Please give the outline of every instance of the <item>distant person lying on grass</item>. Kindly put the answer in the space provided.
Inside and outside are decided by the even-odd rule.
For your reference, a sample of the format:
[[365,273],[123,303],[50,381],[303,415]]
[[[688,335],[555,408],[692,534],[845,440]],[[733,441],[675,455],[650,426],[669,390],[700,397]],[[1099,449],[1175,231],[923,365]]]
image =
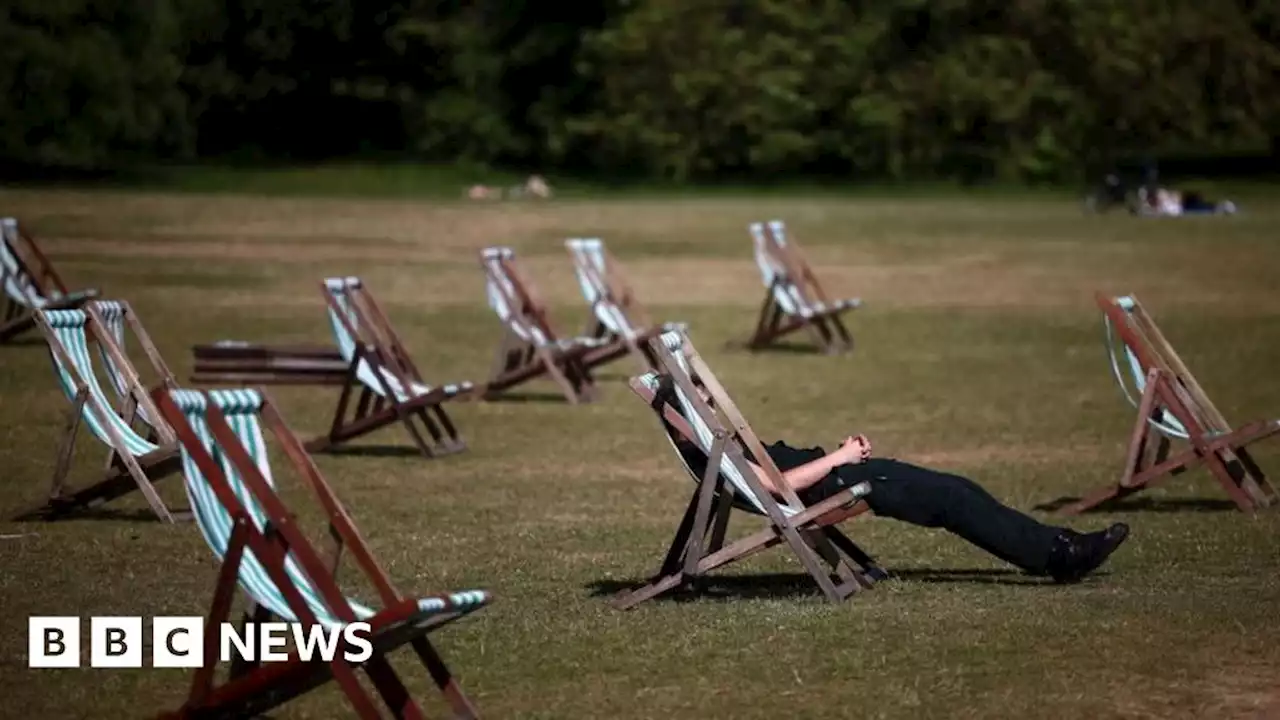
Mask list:
[[[1119,522],[1104,530],[1087,533],[1046,525],[1027,515],[1000,503],[979,485],[963,477],[905,463],[894,459],[872,457],[870,440],[860,434],[846,439],[838,449],[828,454],[820,447],[800,449],[778,441],[764,448],[802,502],[808,507],[864,481],[872,488],[864,499],[874,514],[925,527],[946,529],[989,553],[1033,575],[1048,575],[1058,582],[1076,582],[1097,568],[1127,539],[1129,527]],[[688,466],[701,477],[707,461],[705,453],[677,433],[671,433]],[[776,495],[779,490],[748,452],[747,457],[764,487]],[[703,389],[703,400],[712,401]]]
[[1237,211],[1235,204],[1229,200],[1219,201],[1211,201],[1197,191],[1181,191],[1164,188],[1156,188],[1153,192],[1141,187],[1139,191],[1139,214],[1162,216],[1180,216],[1186,214],[1202,215],[1207,214],[1233,214]]

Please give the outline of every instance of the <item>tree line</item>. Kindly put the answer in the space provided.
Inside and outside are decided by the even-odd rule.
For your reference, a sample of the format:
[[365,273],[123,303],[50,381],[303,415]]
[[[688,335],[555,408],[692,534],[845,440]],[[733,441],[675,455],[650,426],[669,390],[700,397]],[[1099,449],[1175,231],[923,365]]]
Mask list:
[[1172,150],[1211,153],[1276,146],[1280,131],[1280,3],[1275,0],[750,0],[583,0],[579,3],[515,0],[6,0],[0,13],[0,162],[10,167],[97,170],[155,161],[223,158],[294,161],[357,156],[399,158],[676,180],[819,175],[874,178],[989,177],[1022,180],[1062,180],[1127,153]]

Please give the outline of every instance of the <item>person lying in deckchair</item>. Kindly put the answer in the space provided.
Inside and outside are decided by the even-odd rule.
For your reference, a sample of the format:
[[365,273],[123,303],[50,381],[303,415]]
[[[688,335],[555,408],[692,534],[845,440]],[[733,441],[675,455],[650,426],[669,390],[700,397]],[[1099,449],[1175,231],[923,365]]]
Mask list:
[[[764,446],[767,453],[804,504],[810,506],[865,481],[872,491],[863,498],[874,514],[929,528],[943,528],[991,554],[1022,569],[1030,575],[1048,576],[1060,583],[1076,582],[1098,568],[1126,539],[1130,530],[1125,523],[1116,523],[1104,530],[1088,533],[1047,525],[999,502],[982,487],[966,478],[888,458],[872,457],[870,442],[864,435],[849,436],[838,449],[828,454],[821,447],[797,448],[781,441]],[[692,471],[701,477],[706,467],[706,456],[697,446],[685,440],[676,444]],[[776,495],[780,492],[748,453],[747,458],[765,488]],[[711,403],[710,395],[699,386],[703,398]]]

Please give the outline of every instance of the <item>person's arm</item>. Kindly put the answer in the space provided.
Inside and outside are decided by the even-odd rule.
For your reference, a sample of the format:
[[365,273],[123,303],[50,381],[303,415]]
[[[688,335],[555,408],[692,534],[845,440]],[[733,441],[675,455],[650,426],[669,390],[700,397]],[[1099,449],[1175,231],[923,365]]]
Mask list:
[[[814,485],[837,467],[844,464],[857,464],[870,457],[871,449],[870,442],[863,435],[847,438],[840,448],[820,458],[783,472],[783,479],[793,491],[799,491]],[[779,496],[783,491],[776,487],[766,472],[758,464],[748,461],[761,483],[768,491]]]

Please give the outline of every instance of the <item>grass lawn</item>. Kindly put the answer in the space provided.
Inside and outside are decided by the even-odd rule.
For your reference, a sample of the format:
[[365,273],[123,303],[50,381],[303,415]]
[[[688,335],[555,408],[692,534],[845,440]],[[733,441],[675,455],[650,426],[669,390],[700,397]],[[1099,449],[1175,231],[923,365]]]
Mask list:
[[[1280,271],[1280,205],[1258,196],[1239,217],[1167,221],[1083,216],[1071,200],[794,197],[581,200],[475,205],[444,201],[10,190],[0,192],[0,212],[20,216],[71,283],[131,301],[176,374],[189,375],[191,345],[226,338],[285,343],[329,342],[317,280],[329,274],[360,275],[380,300],[430,381],[484,380],[501,328],[485,303],[476,251],[490,243],[514,246],[566,332],[579,330],[588,318],[561,241],[570,236],[604,237],[657,319],[681,320],[762,437],[828,446],[854,431],[868,433],[880,453],[969,475],[1022,510],[1117,478],[1133,416],[1110,378],[1093,291],[1137,293],[1228,417],[1239,422],[1280,412],[1280,297],[1273,288]],[[493,606],[438,633],[435,641],[487,718],[845,717],[920,718],[1280,717],[1280,509],[1244,517],[1203,470],[1187,474],[1132,501],[1068,522],[1086,530],[1124,519],[1134,535],[1100,574],[1077,586],[1056,586],[1021,575],[949,534],[863,517],[845,529],[900,578],[830,607],[784,549],[763,553],[731,569],[710,595],[689,602],[653,601],[625,614],[609,608],[606,595],[654,572],[692,488],[649,411],[625,386],[630,359],[605,371],[602,401],[574,408],[556,400],[457,404],[452,411],[471,447],[465,453],[429,462],[409,453],[405,433],[390,427],[368,443],[405,451],[324,455],[316,459],[399,586],[416,591],[482,587],[496,594]],[[0,521],[0,691],[8,717],[134,717],[177,706],[190,683],[183,670],[27,670],[26,618],[31,615],[197,615],[207,611],[217,567],[195,528],[129,518],[145,505],[136,493],[97,516],[51,523]],[[762,293],[744,225],[770,217],[785,218],[833,293],[862,296],[867,305],[849,317],[859,349],[842,359],[788,351],[748,354],[724,349],[750,330]],[[0,351],[0,508],[16,510],[43,497],[66,407],[38,333]],[[326,428],[337,390],[289,388],[272,391],[295,430],[307,437]],[[332,685],[280,709],[278,717],[349,717],[340,694]],[[101,466],[102,449],[86,439],[73,477],[86,478]],[[412,673],[414,691],[439,708],[424,673]],[[1256,457],[1275,467],[1277,445],[1262,444]],[[182,504],[181,484],[170,478],[159,487]],[[737,533],[759,527],[744,517]]]

